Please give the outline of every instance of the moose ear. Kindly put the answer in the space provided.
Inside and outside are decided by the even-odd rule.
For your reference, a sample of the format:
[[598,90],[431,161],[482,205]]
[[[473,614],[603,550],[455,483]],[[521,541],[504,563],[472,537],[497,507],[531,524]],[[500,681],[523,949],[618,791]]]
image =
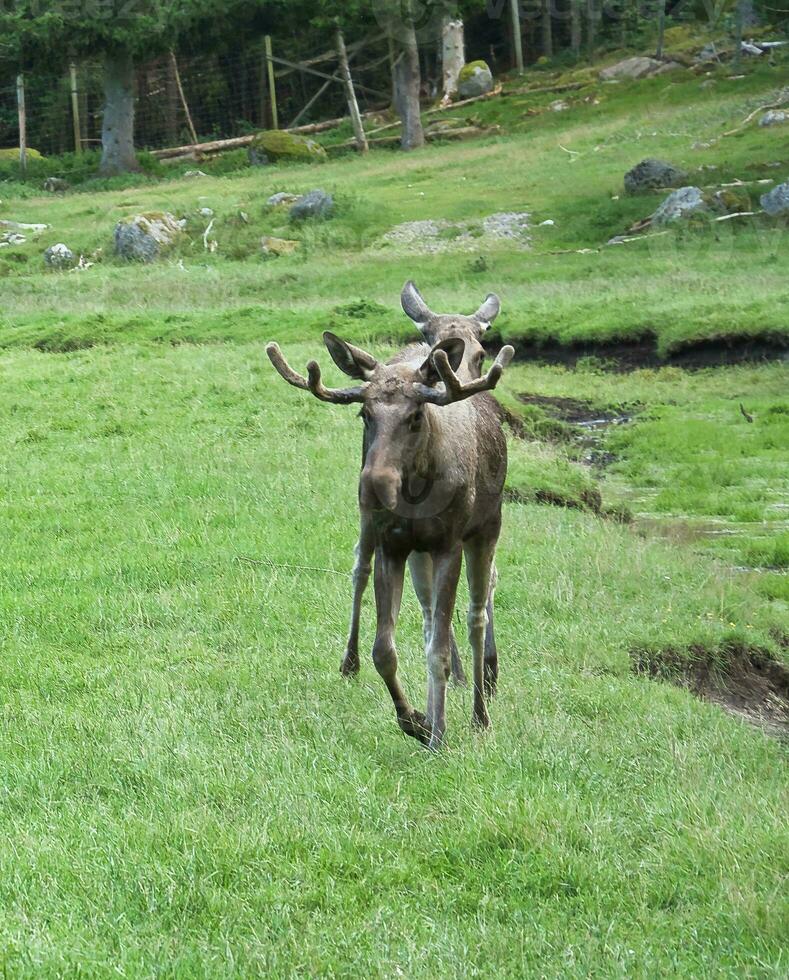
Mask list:
[[345,373],[354,379],[367,380],[377,366],[377,360],[370,354],[342,340],[331,332],[326,331],[323,335],[324,342],[335,364]]
[[465,351],[465,342],[460,338],[448,338],[436,344],[431,350],[430,354],[420,367],[419,371],[422,383],[427,386],[431,387],[437,384],[441,379],[434,363],[434,355],[439,351],[443,351],[447,356],[452,371],[456,372],[462,361]]
[[474,313],[472,317],[480,326],[483,333],[488,329],[500,312],[501,305],[499,297],[494,294],[489,294],[479,309]]
[[401,295],[401,305],[406,314],[422,332],[434,315],[425,302],[413,281],[409,280],[404,286]]

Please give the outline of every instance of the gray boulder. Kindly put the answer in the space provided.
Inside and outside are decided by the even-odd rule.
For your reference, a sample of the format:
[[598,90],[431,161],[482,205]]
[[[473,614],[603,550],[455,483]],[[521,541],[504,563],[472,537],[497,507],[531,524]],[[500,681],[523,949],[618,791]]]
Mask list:
[[116,254],[129,261],[152,262],[176,243],[183,233],[183,224],[170,213],[160,212],[152,212],[124,218],[115,227],[115,246]]
[[659,71],[664,63],[653,58],[641,56],[633,56],[599,71],[599,76],[602,81],[608,81],[620,79],[639,79],[647,77]]
[[789,122],[789,111],[783,110],[770,110],[761,117],[759,124],[762,128]]
[[298,199],[292,206],[289,213],[290,221],[297,222],[309,219],[327,219],[332,216],[334,209],[334,201],[331,195],[320,189],[316,189]]
[[653,224],[659,226],[668,224],[696,213],[706,211],[708,207],[701,189],[693,186],[686,186],[672,192],[661,204],[652,216]]
[[670,73],[684,69],[684,65],[675,61],[664,62],[658,69],[651,72],[651,76],[655,77]]
[[760,201],[762,207],[770,216],[775,217],[783,215],[789,215],[789,180],[787,182],[780,184],[767,193],[761,196]]
[[69,269],[74,267],[77,261],[76,256],[69,247],[62,243],[57,243],[47,248],[44,254],[44,261],[48,268],[58,270]]
[[486,94],[494,88],[494,80],[491,70],[485,61],[478,60],[467,64],[461,69],[458,78],[458,95],[461,99],[472,98]]
[[55,177],[48,177],[43,184],[43,189],[50,193],[65,193],[70,187],[69,183],[65,180]]
[[671,164],[654,158],[647,158],[632,168],[624,177],[624,184],[626,192],[632,194],[662,188],[682,186],[687,179],[687,173]]

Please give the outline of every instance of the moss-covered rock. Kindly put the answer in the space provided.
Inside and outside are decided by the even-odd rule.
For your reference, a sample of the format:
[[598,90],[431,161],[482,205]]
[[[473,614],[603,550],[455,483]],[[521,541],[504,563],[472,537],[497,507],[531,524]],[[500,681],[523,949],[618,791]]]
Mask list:
[[249,155],[250,163],[254,166],[261,166],[281,160],[287,160],[309,162],[317,162],[325,160],[328,155],[324,147],[315,140],[284,131],[275,130],[260,132],[254,139],[249,148]]
[[462,98],[471,98],[488,93],[493,90],[493,76],[488,64],[480,59],[466,64],[461,70],[458,77],[458,95]]
[[[0,162],[19,162],[19,147],[12,147],[10,148],[0,148]],[[27,147],[27,158],[30,160],[44,160],[43,155],[35,149]]]
[[172,214],[164,212],[147,212],[127,217],[118,222],[115,229],[115,253],[128,261],[152,262],[162,254],[174,246],[183,234],[183,225]]

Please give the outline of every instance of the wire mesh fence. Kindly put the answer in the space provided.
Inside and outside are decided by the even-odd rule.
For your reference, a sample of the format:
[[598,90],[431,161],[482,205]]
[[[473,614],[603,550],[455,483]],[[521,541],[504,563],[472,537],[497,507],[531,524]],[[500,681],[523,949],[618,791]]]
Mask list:
[[[139,149],[148,150],[191,144],[195,135],[200,142],[243,136],[272,125],[271,96],[264,42],[262,37],[234,54],[160,56],[136,67],[134,80],[135,142]],[[41,68],[25,75],[27,145],[46,156],[100,147],[101,141],[103,94],[103,67],[100,60],[81,60],[70,70],[51,72]],[[329,49],[291,63],[286,57],[288,48],[279,49],[274,41],[275,87],[280,127],[346,113],[346,100],[333,52]],[[388,101],[389,51],[383,35],[348,45],[358,99],[363,109],[383,106]],[[0,74],[0,148],[18,146],[19,136],[16,77]]]

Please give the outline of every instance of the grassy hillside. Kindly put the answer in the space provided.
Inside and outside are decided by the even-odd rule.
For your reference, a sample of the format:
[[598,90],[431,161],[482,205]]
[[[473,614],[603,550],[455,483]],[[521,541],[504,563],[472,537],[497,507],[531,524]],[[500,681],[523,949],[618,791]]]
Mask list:
[[[250,338],[246,316],[237,326],[219,314],[254,307],[260,311],[259,327],[270,332],[284,314],[296,318],[302,338],[315,335],[316,319],[360,296],[392,308],[392,297],[418,264],[420,282],[440,306],[474,303],[480,289],[496,289],[506,296],[502,333],[541,342],[554,338],[564,343],[654,337],[662,354],[708,338],[754,336],[786,338],[787,287],[782,258],[783,227],[749,219],[579,255],[565,250],[597,248],[655,209],[662,195],[624,196],[622,175],[645,156],[665,157],[686,168],[695,182],[715,186],[735,180],[785,180],[789,175],[786,138],[780,127],[750,130],[706,146],[775,94],[779,74],[761,66],[745,78],[670,76],[638,83],[594,84],[565,96],[569,110],[528,115],[549,105],[556,94],[522,95],[513,87],[504,98],[457,111],[486,123],[499,122],[506,134],[458,146],[434,145],[406,159],[389,151],[375,151],[366,159],[346,156],[327,164],[239,171],[222,177],[168,180],[97,193],[89,185],[64,197],[15,195],[15,184],[4,190],[0,217],[52,225],[39,241],[0,255],[3,296],[3,342],[12,344],[21,328],[23,344],[45,324],[61,323],[67,332],[83,331],[85,318],[99,314],[103,323],[93,328],[96,340],[132,331],[192,339]],[[428,218],[470,220],[501,211],[528,211],[532,216],[532,251],[486,246],[477,254],[415,255],[377,246],[382,235],[398,223]],[[190,239],[178,261],[131,272],[112,257],[112,232],[117,219],[130,214],[168,209],[189,219]],[[322,226],[293,229],[284,212],[265,209],[266,198],[278,190],[302,192],[318,185],[337,195],[338,217]],[[42,278],[41,254],[46,244],[62,240],[97,263],[88,273]],[[258,245],[262,233],[302,239],[299,254],[264,263]],[[197,213],[204,206],[214,210],[218,252],[207,254],[201,237],[209,221]],[[390,313],[375,326],[378,334],[403,333],[402,320]],[[743,190],[755,199],[770,185],[750,184]]]
[[[569,111],[527,115],[557,96],[517,94],[470,107],[468,114],[503,125],[503,135],[464,145],[435,145],[407,157],[386,151],[301,167],[91,186],[52,198],[17,183],[0,185],[0,217],[52,225],[42,238],[0,252],[0,644],[0,967],[10,976],[536,977],[785,977],[787,965],[786,741],[789,718],[789,594],[786,587],[787,368],[779,359],[693,370],[659,363],[659,356],[753,337],[774,355],[789,337],[783,229],[745,221],[589,252],[654,208],[659,198],[624,198],[621,175],[645,155],[668,156],[706,183],[789,175],[785,130],[752,131],[698,150],[775,91],[776,74],[760,66],[742,79],[671,78],[573,91]],[[525,360],[509,369],[499,394],[510,419],[510,461],[496,608],[502,672],[489,735],[472,734],[468,690],[449,692],[447,751],[434,758],[401,734],[368,656],[357,681],[340,679],[354,541],[360,424],[353,410],[323,405],[277,379],[264,355],[264,341],[278,339],[295,367],[317,355],[331,384],[339,377],[318,339],[327,326],[383,356],[414,329],[398,310],[398,290],[413,276],[434,308],[471,310],[493,289],[505,303],[496,333],[559,363]],[[532,249],[416,255],[376,247],[382,234],[399,222],[430,217],[473,221],[503,209],[532,212]],[[158,265],[125,266],[111,254],[112,227],[121,215],[164,208],[190,218],[188,244]],[[321,186],[337,195],[334,220],[293,230],[264,204],[269,194]],[[397,635],[405,686],[417,704],[425,682],[420,616],[408,589]],[[43,247],[61,239],[91,259],[91,269],[59,274],[43,270]],[[257,240],[278,232],[302,240],[296,256],[263,260]],[[202,206],[214,209],[217,252],[204,251]],[[362,648],[372,645],[372,597],[367,597]],[[630,351],[616,362],[612,343]]]

